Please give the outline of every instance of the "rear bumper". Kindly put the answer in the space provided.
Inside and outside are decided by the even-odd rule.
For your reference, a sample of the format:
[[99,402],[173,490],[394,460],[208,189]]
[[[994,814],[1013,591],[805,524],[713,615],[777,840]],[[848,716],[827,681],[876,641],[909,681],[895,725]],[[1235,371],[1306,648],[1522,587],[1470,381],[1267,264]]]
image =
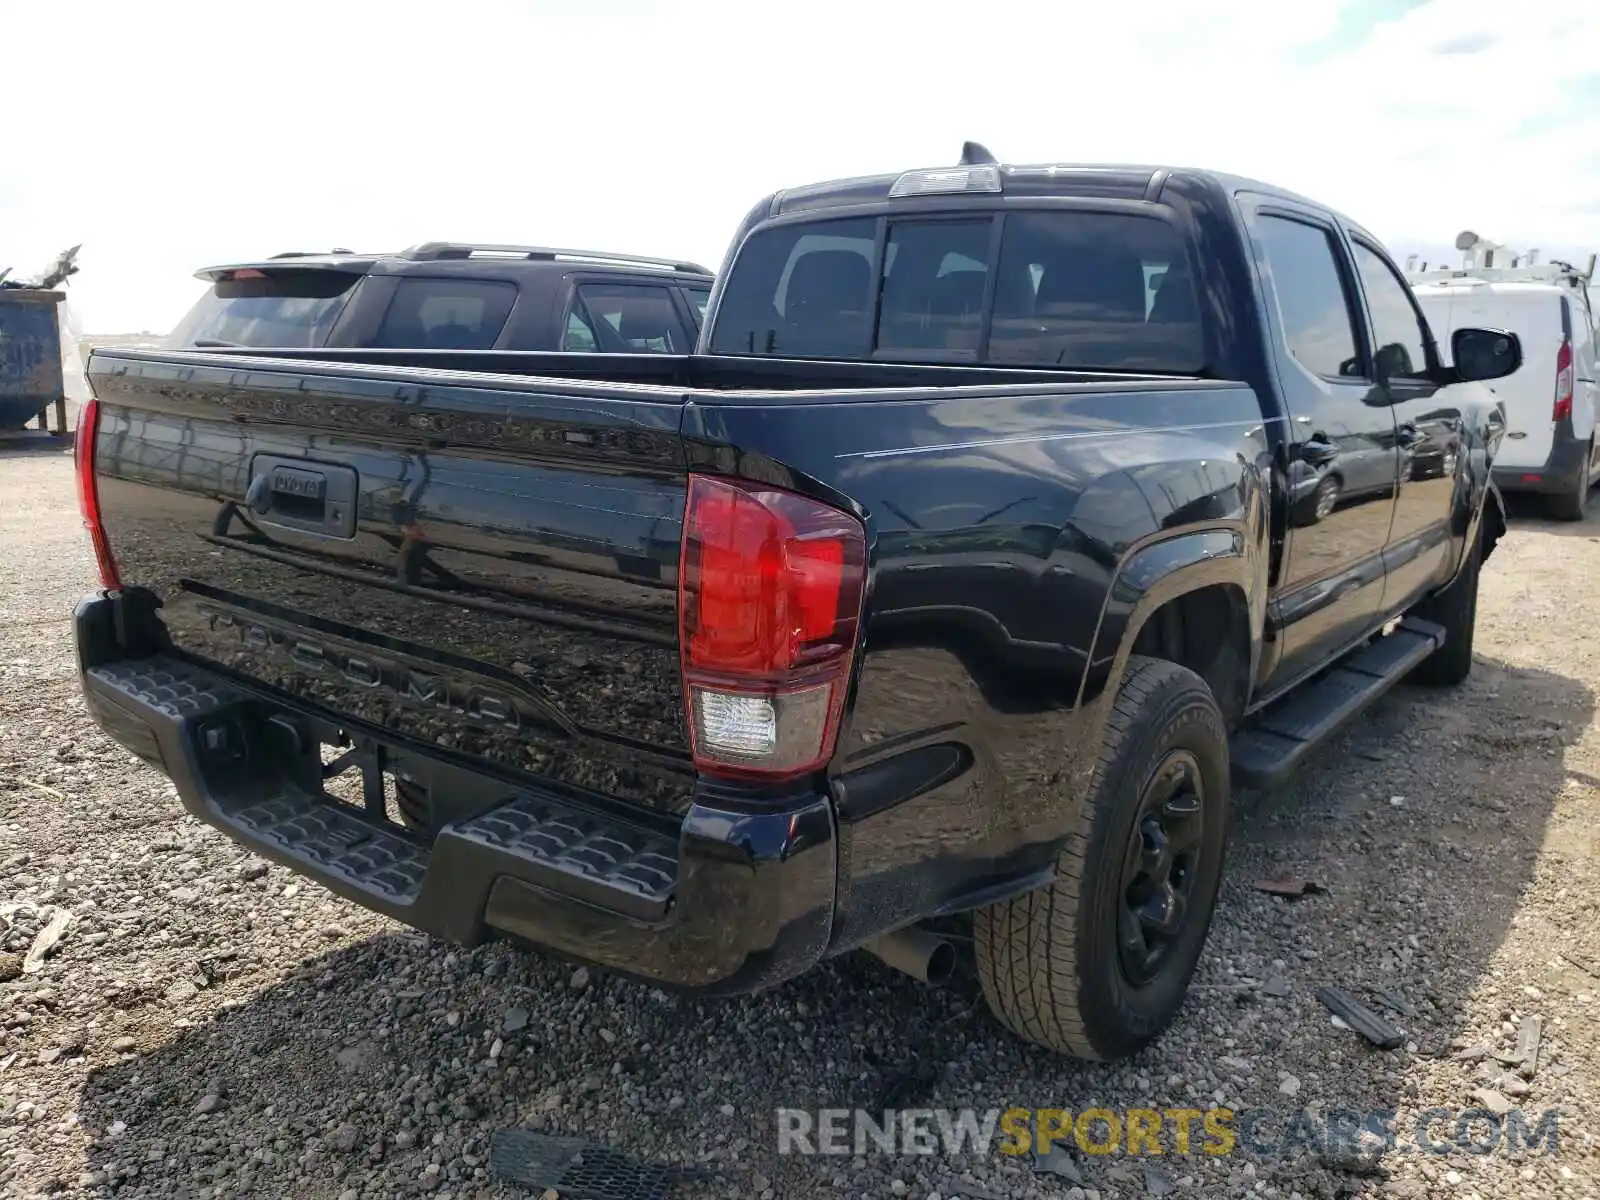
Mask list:
[[1492,468],[1492,477],[1502,492],[1549,494],[1566,494],[1577,489],[1580,476],[1588,471],[1588,444],[1575,436],[1570,421],[1563,420],[1555,428],[1550,454],[1543,465],[1529,466],[1497,465]]
[[519,937],[582,961],[661,984],[710,993],[748,992],[797,974],[817,962],[828,948],[838,865],[832,808],[825,795],[800,795],[777,811],[741,812],[696,802],[678,829],[636,821],[573,795],[532,791],[409,747],[398,751],[429,772],[435,786],[486,797],[474,816],[427,838],[328,795],[321,787],[320,718],[182,659],[157,655],[129,660],[115,655],[113,601],[97,596],[80,604],[75,619],[81,680],[89,712],[109,735],[172,778],[185,809],[257,852],[370,909],[452,942],[470,946],[498,934]]

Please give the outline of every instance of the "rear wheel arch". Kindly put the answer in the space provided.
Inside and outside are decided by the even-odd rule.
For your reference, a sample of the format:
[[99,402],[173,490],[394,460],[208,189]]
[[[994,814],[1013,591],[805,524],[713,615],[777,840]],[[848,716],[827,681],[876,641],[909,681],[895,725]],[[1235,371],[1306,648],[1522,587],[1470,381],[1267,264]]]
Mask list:
[[1143,621],[1131,631],[1130,654],[1176,663],[1194,672],[1208,685],[1230,729],[1238,724],[1248,703],[1250,682],[1253,677],[1252,631],[1248,598],[1240,583],[1204,583],[1175,595],[1152,607]]

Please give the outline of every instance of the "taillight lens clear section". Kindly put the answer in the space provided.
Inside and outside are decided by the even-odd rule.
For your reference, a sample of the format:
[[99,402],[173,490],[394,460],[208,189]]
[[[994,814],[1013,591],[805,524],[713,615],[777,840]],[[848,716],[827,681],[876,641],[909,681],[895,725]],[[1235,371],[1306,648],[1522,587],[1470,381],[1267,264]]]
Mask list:
[[74,456],[80,513],[85,527],[89,532],[102,586],[108,590],[120,590],[121,584],[116,564],[106,536],[100,510],[95,469],[95,454],[100,415],[99,402],[91,397],[80,409],[74,441]]
[[1556,386],[1553,419],[1558,421],[1571,418],[1574,393],[1574,360],[1572,344],[1568,341],[1563,343],[1557,355]]
[[826,764],[836,744],[860,624],[865,578],[865,532],[855,516],[804,496],[762,484],[695,474],[690,475],[679,577],[680,652],[696,768],[714,775],[772,779],[804,774]]

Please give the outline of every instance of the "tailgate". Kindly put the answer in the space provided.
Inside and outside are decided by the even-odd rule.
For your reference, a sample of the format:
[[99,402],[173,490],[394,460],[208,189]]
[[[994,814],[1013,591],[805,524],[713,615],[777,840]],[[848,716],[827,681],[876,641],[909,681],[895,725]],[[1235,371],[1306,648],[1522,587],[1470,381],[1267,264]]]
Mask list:
[[90,362],[90,381],[101,403],[97,466],[103,522],[126,591],[149,594],[169,648],[294,699],[355,731],[397,737],[504,773],[536,777],[668,814],[686,810],[693,785],[677,653],[676,582],[687,473],[678,428],[683,400],[670,389],[167,353],[100,352]]

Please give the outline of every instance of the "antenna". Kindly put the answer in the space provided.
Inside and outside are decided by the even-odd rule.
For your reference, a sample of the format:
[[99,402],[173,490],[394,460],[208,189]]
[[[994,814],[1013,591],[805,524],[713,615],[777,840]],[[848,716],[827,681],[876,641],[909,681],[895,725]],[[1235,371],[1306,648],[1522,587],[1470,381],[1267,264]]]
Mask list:
[[963,143],[962,153],[959,165],[980,165],[997,164],[997,160],[991,152],[981,144],[973,141],[967,141]]

